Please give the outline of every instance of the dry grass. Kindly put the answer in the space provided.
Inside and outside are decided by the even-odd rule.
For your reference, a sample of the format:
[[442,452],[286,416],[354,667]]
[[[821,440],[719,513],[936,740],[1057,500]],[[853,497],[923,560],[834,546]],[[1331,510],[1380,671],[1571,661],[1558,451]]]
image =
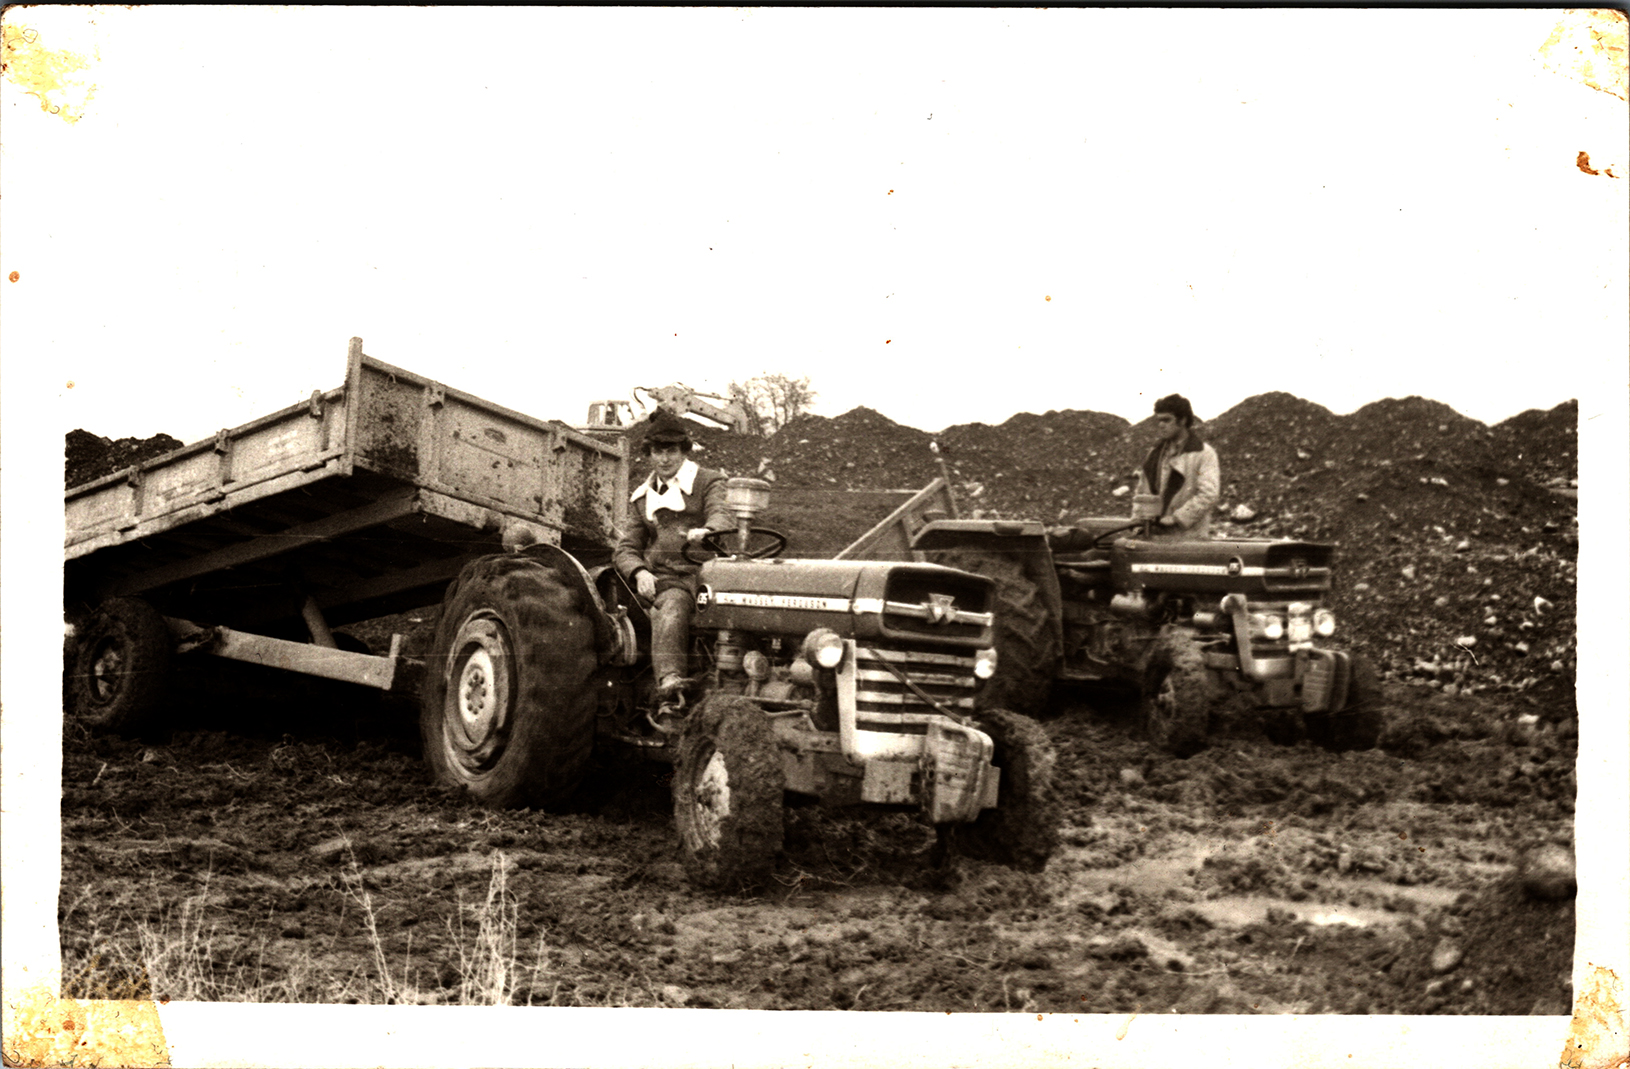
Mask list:
[[[530,968],[524,965],[519,955],[519,904],[507,888],[507,858],[501,851],[492,857],[490,876],[484,900],[473,906],[466,906],[460,897],[460,906],[455,919],[449,918],[448,927],[459,958],[459,1005],[513,1005],[522,975],[529,973],[528,998],[537,990],[549,963],[545,933],[540,932]],[[474,932],[471,936],[467,914],[472,917]]]
[[[347,937],[338,935],[328,947],[270,956],[267,935],[245,937],[239,924],[224,925],[213,919],[208,875],[200,889],[154,919],[120,924],[121,938],[99,940],[96,950],[64,953],[62,994],[69,998],[264,1002],[504,1005],[555,1001],[561,985],[545,990],[551,955],[543,932],[524,957],[520,932],[520,905],[507,883],[508,861],[502,853],[494,854],[484,895],[473,902],[460,895],[455,909],[444,918],[445,941],[439,960],[415,955],[411,936],[398,964],[393,967],[379,919],[390,904],[379,902],[353,852],[340,879],[345,900],[355,904],[352,944],[360,934],[368,964],[325,953]],[[420,985],[421,976],[440,977],[440,985]]]

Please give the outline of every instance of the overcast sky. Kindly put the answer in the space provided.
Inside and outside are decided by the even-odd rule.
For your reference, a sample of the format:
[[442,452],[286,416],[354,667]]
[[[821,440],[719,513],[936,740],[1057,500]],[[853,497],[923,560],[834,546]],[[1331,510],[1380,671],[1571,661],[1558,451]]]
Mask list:
[[5,378],[34,371],[55,423],[117,438],[167,432],[190,442],[341,384],[348,338],[363,336],[367,353],[534,415],[580,422],[589,401],[678,380],[707,391],[767,370],[811,378],[825,416],[864,404],[922,430],[1070,407],[1143,418],[1155,397],[1181,390],[1206,418],[1254,394],[1281,389],[1344,413],[1384,396],[1427,395],[1488,423],[1623,382],[1626,336],[1625,104],[1540,54],[1562,11],[498,10],[25,8],[35,54],[80,56],[45,96],[4,86],[4,224]]

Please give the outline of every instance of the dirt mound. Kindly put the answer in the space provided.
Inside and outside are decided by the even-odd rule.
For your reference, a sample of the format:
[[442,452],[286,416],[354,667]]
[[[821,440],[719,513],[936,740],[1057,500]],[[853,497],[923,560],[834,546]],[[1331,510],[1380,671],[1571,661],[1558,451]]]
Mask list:
[[[1224,487],[1212,528],[1217,535],[1301,537],[1338,543],[1335,605],[1351,646],[1377,660],[1387,677],[1454,695],[1483,692],[1530,692],[1551,719],[1562,719],[1572,707],[1577,528],[1577,402],[1522,413],[1491,428],[1424,397],[1387,398],[1342,416],[1283,391],[1252,396],[1199,427],[1221,456]],[[942,471],[928,445],[935,441],[963,513],[1054,521],[1128,513],[1126,491],[1154,438],[1152,418],[1133,424],[1111,414],[1077,411],[1017,414],[1000,425],[960,424],[933,434],[904,426],[864,406],[838,417],[802,416],[768,439],[693,426],[703,462],[735,474],[762,474],[775,480],[774,521],[786,525],[799,555],[827,555],[848,543],[905,498],[884,493],[925,485]],[[842,497],[803,502],[798,492],[871,494],[835,507]]]
[[102,478],[182,447],[185,443],[162,433],[146,439],[124,438],[113,440],[77,429],[67,433],[65,445],[65,487],[70,488]]

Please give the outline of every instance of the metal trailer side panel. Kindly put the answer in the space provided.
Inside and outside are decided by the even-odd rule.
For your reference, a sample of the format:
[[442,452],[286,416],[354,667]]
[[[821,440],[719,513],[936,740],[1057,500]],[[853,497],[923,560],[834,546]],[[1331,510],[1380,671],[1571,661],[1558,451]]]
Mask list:
[[344,387],[272,414],[117,473],[67,491],[65,498],[66,551],[70,560],[101,548],[151,536],[254,500],[333,475],[351,473],[345,446],[349,420]]
[[121,472],[71,490],[65,495],[66,557],[70,560],[110,547],[152,537],[274,495],[300,490],[330,477],[350,476],[358,467],[527,521],[543,539],[559,544],[563,533],[591,542],[611,540],[626,495],[627,475],[622,443],[605,443],[555,423],[535,419],[365,356],[353,338],[345,386]]
[[355,465],[541,526],[543,539],[557,545],[566,534],[593,541],[609,540],[616,526],[628,483],[622,443],[603,442],[560,424],[531,417],[371,358],[355,361],[356,385],[351,406]]

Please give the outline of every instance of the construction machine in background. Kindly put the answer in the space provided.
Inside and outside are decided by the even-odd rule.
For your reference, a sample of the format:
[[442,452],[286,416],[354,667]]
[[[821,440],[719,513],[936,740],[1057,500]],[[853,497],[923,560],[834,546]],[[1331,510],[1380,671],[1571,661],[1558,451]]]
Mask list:
[[625,431],[661,407],[677,417],[700,416],[732,432],[744,435],[754,433],[752,416],[740,400],[699,392],[680,383],[661,387],[634,387],[629,400],[609,399],[591,402],[583,429],[593,431]]

